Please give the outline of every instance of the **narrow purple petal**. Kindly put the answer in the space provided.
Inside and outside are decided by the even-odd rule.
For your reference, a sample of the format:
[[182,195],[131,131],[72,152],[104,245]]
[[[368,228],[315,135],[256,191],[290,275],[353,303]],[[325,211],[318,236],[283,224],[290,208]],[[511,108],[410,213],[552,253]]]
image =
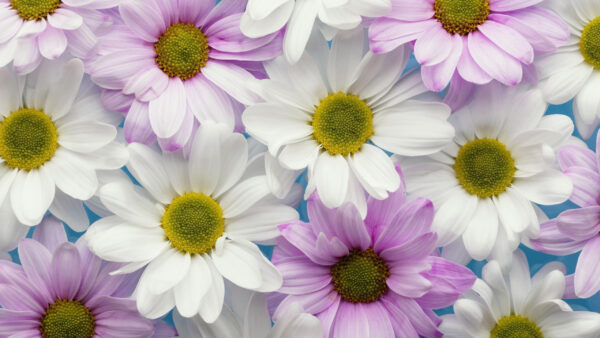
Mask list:
[[592,206],[576,209],[566,210],[557,217],[557,226],[559,231],[573,240],[585,240],[596,236],[600,230],[600,206]]
[[51,215],[47,215],[42,221],[34,230],[33,238],[44,245],[50,252],[54,252],[59,245],[63,243],[68,242],[65,230],[63,225],[60,220],[55,217]]
[[578,259],[574,279],[574,286],[575,294],[580,298],[587,298],[592,296],[600,290],[600,264],[598,264],[598,257],[600,257],[600,236],[595,236],[592,240],[588,241],[584,247]]
[[81,258],[77,249],[72,243],[62,243],[54,253],[51,263],[51,273],[52,283],[56,296],[62,299],[73,299],[78,292],[82,276],[82,271]]

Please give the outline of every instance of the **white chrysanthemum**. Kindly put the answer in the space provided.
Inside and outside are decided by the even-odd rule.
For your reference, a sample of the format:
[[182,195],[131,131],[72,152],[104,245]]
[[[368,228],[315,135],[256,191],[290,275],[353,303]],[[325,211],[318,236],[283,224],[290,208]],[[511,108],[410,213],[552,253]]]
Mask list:
[[471,257],[478,260],[486,259],[492,251],[508,255],[518,246],[521,234],[531,237],[539,233],[539,222],[532,204],[552,205],[564,202],[571,195],[572,185],[571,180],[553,167],[556,149],[568,140],[573,130],[571,119],[563,115],[553,115],[543,116],[547,108],[540,91],[522,86],[510,88],[493,83],[479,88],[474,94],[474,98],[467,106],[453,114],[450,119],[456,130],[456,136],[453,142],[441,152],[425,157],[400,159],[409,193],[431,199],[437,209],[432,229],[438,233],[438,245],[445,247],[461,237],[464,247],[455,244],[444,248],[444,255],[448,257],[458,256],[451,250],[465,248]]
[[323,203],[330,208],[338,207],[348,200],[356,205],[363,216],[367,213],[363,188],[376,199],[384,199],[400,186],[400,177],[386,151],[409,156],[425,155],[440,151],[454,136],[454,129],[447,120],[450,108],[441,102],[427,102],[415,100],[418,95],[427,92],[417,73],[401,75],[411,52],[406,46],[384,55],[377,55],[365,51],[363,29],[338,33],[330,51],[323,38],[311,40],[315,43],[296,64],[290,65],[281,57],[265,65],[270,78],[262,81],[262,96],[266,102],[247,107],[242,118],[248,133],[268,146],[270,152],[286,168],[296,170],[308,168],[307,197],[316,188]]
[[471,291],[464,294],[454,305],[455,314],[442,316],[443,321],[439,329],[449,338],[510,338],[514,337],[551,338],[578,337],[576,338],[597,337],[600,333],[600,314],[586,311],[574,311],[562,299],[565,288],[565,268],[562,263],[554,262],[548,264],[541,269],[531,278],[528,262],[523,252],[519,250],[514,253],[513,264],[508,272],[503,274],[498,262],[492,261],[485,265],[482,271],[482,279],[476,281]]
[[1,231],[8,239],[7,231],[15,235],[22,232],[22,224],[30,226],[37,225],[48,210],[77,231],[84,231],[89,223],[81,202],[93,196],[98,186],[97,170],[116,170],[126,163],[128,155],[124,146],[116,141],[117,129],[114,125],[120,117],[105,111],[100,100],[100,93],[84,75],[83,64],[79,59],[44,61],[37,70],[26,76],[18,76],[7,67],[0,70],[0,227],[9,227]]
[[571,35],[567,44],[558,48],[556,52],[536,60],[535,64],[537,69],[541,88],[547,101],[552,104],[563,104],[574,98],[573,109],[577,127],[581,135],[587,140],[591,136],[600,123],[600,96],[597,91],[600,86],[600,2],[596,0],[552,0],[547,2],[549,7],[561,16],[569,26]]
[[244,135],[228,132],[223,125],[204,124],[200,128],[193,142],[189,160],[185,160],[180,152],[160,154],[146,146],[136,143],[129,145],[130,157],[128,168],[145,190],[121,180],[103,186],[99,191],[101,202],[115,215],[104,218],[93,224],[85,235],[91,250],[105,260],[130,263],[117,271],[125,274],[147,266],[140,278],[135,294],[139,312],[150,318],[157,318],[165,314],[175,306],[182,315],[189,317],[199,314],[206,322],[214,322],[220,314],[224,299],[224,277],[240,287],[262,292],[278,290],[282,283],[281,274],[262,254],[254,242],[264,242],[279,236],[277,225],[299,219],[297,211],[273,198],[265,175],[258,175],[248,165],[248,145]]
[[284,54],[289,63],[295,63],[300,59],[307,45],[313,26],[318,27],[329,40],[333,37],[338,30],[348,30],[353,29],[360,25],[364,17],[376,18],[385,15],[393,8],[390,0],[343,0],[339,1],[323,0],[304,0],[300,1],[290,0],[249,0],[240,25],[241,30],[246,36],[254,38],[268,35],[280,30],[285,26],[284,47]]
[[258,293],[250,292],[233,287],[227,304],[218,319],[213,323],[206,323],[199,315],[192,318],[184,318],[176,311],[173,316],[174,322],[179,335],[183,338],[195,338],[199,337],[208,338],[322,338],[321,323],[316,317],[305,312],[299,303],[292,304],[286,309],[272,327],[271,318],[268,311],[266,295]]

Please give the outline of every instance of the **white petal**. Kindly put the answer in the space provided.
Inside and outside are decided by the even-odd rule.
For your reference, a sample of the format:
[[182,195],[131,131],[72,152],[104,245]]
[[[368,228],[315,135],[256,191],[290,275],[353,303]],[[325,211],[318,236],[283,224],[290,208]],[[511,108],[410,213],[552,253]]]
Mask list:
[[200,126],[193,142],[189,162],[189,178],[193,190],[208,195],[212,194],[219,180],[221,168],[220,166],[221,162],[221,146],[219,130],[214,124],[204,124]]
[[153,197],[164,204],[169,204],[176,195],[170,184],[169,177],[170,174],[163,165],[165,161],[158,153],[146,146],[138,143],[133,143],[128,146],[129,156],[129,162],[127,166],[131,173],[142,186],[151,193]]
[[202,300],[199,311],[200,315],[205,322],[212,323],[216,321],[222,311],[224,299],[225,288],[223,278],[208,255],[204,255],[205,261],[207,262],[211,272],[210,275],[211,279],[211,287]]
[[211,272],[207,263],[201,255],[194,255],[191,259],[189,270],[186,276],[182,279],[180,283],[175,286],[174,293],[176,305],[179,312],[183,317],[192,317],[198,313],[202,299],[209,289],[211,285],[211,280],[210,276]]
[[256,289],[261,285],[262,281],[259,265],[261,262],[244,246],[239,243],[235,240],[225,240],[222,250],[214,250],[211,255],[212,260],[219,271],[223,276],[238,286],[248,289]]
[[20,169],[11,187],[10,197],[13,210],[19,221],[24,224],[32,226],[39,223],[51,204],[55,194],[55,184],[52,178],[44,167],[27,172]]
[[84,73],[84,67],[82,61],[78,59],[71,59],[62,67],[62,71],[57,81],[50,86],[44,106],[44,112],[52,117],[53,121],[56,121],[69,112],[77,95]]
[[158,207],[145,197],[134,190],[134,184],[122,182],[113,182],[103,186],[99,189],[98,194],[103,204],[111,211],[126,220],[135,224],[147,227],[156,227],[160,224],[160,220],[163,216]]
[[350,163],[353,171],[357,176],[363,186],[370,186],[365,190],[370,191],[374,189],[394,192],[400,187],[400,178],[391,159],[380,149],[369,144],[364,144],[359,152],[354,153],[351,158]]
[[314,162],[319,152],[319,146],[313,138],[307,138],[306,140],[286,145],[281,151],[279,155],[279,159],[283,165],[292,170],[302,170],[309,166],[309,164]]
[[330,208],[339,207],[344,201],[347,194],[349,178],[349,168],[346,159],[339,154],[334,156],[331,155],[327,152],[323,152],[318,158],[316,164],[315,164],[314,175],[315,184],[323,204]]
[[75,231],[80,232],[85,231],[89,225],[89,219],[82,202],[67,195],[59,189],[55,193],[55,197],[53,202],[49,209],[50,212],[55,216],[66,223],[69,227]]
[[264,197],[271,193],[266,180],[266,176],[256,176],[247,179],[241,182],[225,193],[218,201],[223,211],[223,217],[228,218],[237,216],[247,210]]
[[477,208],[468,225],[463,236],[463,240],[465,247],[471,256],[472,257],[477,260],[483,260],[489,255],[495,243],[498,230],[498,215],[494,205],[491,199],[480,199]]
[[63,125],[59,125],[57,129],[58,135],[58,141],[61,146],[76,152],[87,153],[93,152],[105,146],[109,143],[114,140],[117,135],[117,131],[114,126],[103,123],[83,121],[75,121]]
[[531,201],[544,205],[550,205],[562,203],[568,199],[573,189],[573,185],[569,178],[555,170],[549,170],[534,176],[523,178],[516,178],[513,185],[517,191],[518,191]]
[[60,190],[71,197],[81,200],[86,200],[92,197],[98,188],[98,181],[95,170],[71,152],[59,148],[52,159],[45,166],[51,176]]
[[179,131],[183,122],[187,108],[187,104],[184,85],[182,81],[178,78],[171,78],[165,91],[156,99],[150,101],[149,106],[150,122],[153,130],[159,138],[169,138]]
[[221,168],[226,168],[226,170],[220,175],[218,184],[213,195],[218,196],[230,189],[233,185],[239,181],[246,167],[248,159],[248,145],[244,136],[238,133],[232,133],[226,137],[221,145]]
[[190,265],[190,257],[189,253],[183,253],[171,248],[152,261],[146,268],[140,279],[139,283],[151,293],[156,295],[164,293],[170,290],[182,280],[188,273]]
[[289,22],[287,26],[286,33],[284,39],[284,54],[289,63],[294,64],[301,58],[311,33],[313,25],[317,15],[318,5],[315,0],[307,0],[296,3]]
[[236,238],[242,238],[251,241],[262,241],[280,236],[277,226],[298,220],[298,213],[291,207],[284,205],[267,205],[265,206],[257,206],[252,208],[241,214],[237,217],[226,220],[226,232]]

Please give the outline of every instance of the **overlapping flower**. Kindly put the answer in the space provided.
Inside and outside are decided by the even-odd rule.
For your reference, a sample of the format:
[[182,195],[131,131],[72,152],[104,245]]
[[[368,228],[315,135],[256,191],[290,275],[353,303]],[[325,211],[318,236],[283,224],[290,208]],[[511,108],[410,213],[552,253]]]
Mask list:
[[[590,298],[600,292],[600,162],[596,153],[575,136],[592,137],[600,123],[600,2],[593,0],[0,0],[0,338],[244,337],[249,338],[540,337],[599,337],[600,315],[561,298]],[[526,256],[541,257],[530,250],[560,256],[581,252],[573,270],[555,262],[529,265]],[[570,118],[547,104],[572,103],[578,135]]]

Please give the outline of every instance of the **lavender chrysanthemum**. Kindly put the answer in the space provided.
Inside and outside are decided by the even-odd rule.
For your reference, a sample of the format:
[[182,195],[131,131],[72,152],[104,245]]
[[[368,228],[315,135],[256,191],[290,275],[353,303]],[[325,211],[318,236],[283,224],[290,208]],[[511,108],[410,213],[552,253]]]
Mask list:
[[132,0],[119,5],[120,20],[124,21],[114,26],[111,32],[101,38],[98,49],[100,56],[90,64],[92,79],[107,91],[104,98],[104,104],[127,114],[124,126],[125,137],[128,142],[151,143],[157,139],[164,150],[175,151],[185,146],[197,129],[198,124],[209,120],[227,124],[233,130],[242,128],[239,116],[243,108],[242,104],[258,103],[259,98],[253,90],[253,81],[258,77],[264,77],[263,61],[270,60],[281,53],[282,33],[277,32],[258,39],[247,38],[240,32],[239,23],[246,3],[238,0],[224,0],[215,6],[215,1],[174,0],[152,0],[148,1]]
[[144,318],[137,312],[134,300],[127,299],[133,291],[134,284],[129,281],[134,276],[110,276],[109,272],[117,268],[118,264],[104,262],[89,251],[82,239],[74,244],[68,242],[62,223],[52,216],[48,216],[37,226],[32,239],[24,239],[19,243],[18,251],[22,266],[6,261],[0,261],[0,337],[8,336],[56,338],[75,337],[79,338],[92,337],[140,337],[164,338],[173,336],[174,330],[163,322],[155,322]]
[[507,85],[515,85],[521,82],[524,75],[524,66],[532,63],[536,54],[551,52],[567,41],[569,34],[566,24],[554,13],[537,5],[543,1],[486,0],[392,0],[392,11],[372,24],[369,33],[372,50],[376,53],[385,53],[405,43],[414,41],[415,57],[422,66],[422,79],[430,90],[439,91],[445,88],[453,77],[458,77],[475,84],[486,84],[495,79]]
[[[563,146],[558,153],[558,159],[562,172],[569,177],[573,183],[573,192],[570,197],[571,201],[581,208],[563,211],[558,217],[542,224],[539,238],[530,241],[532,246],[536,250],[555,255],[567,255],[581,251],[579,256],[574,275],[574,292],[577,297],[584,298],[590,297],[600,291],[600,271],[598,267],[598,259],[600,252],[600,154],[596,153],[584,146],[574,144]],[[596,147],[600,146],[600,139],[598,137]]]
[[461,293],[471,287],[476,278],[467,268],[434,255],[437,235],[429,231],[434,213],[432,202],[424,199],[417,199],[410,202],[405,202],[405,191],[402,187],[383,202],[369,197],[367,218],[363,221],[354,205],[346,204],[337,209],[327,209],[314,194],[307,203],[310,223],[296,222],[280,226],[281,235],[273,255],[273,262],[283,275],[284,282],[279,292],[285,297],[275,312],[274,320],[292,303],[299,302],[307,312],[315,315],[321,320],[325,337],[372,337],[383,338],[403,336],[419,336],[434,337],[441,336],[437,328],[439,321],[432,309],[450,306]]

